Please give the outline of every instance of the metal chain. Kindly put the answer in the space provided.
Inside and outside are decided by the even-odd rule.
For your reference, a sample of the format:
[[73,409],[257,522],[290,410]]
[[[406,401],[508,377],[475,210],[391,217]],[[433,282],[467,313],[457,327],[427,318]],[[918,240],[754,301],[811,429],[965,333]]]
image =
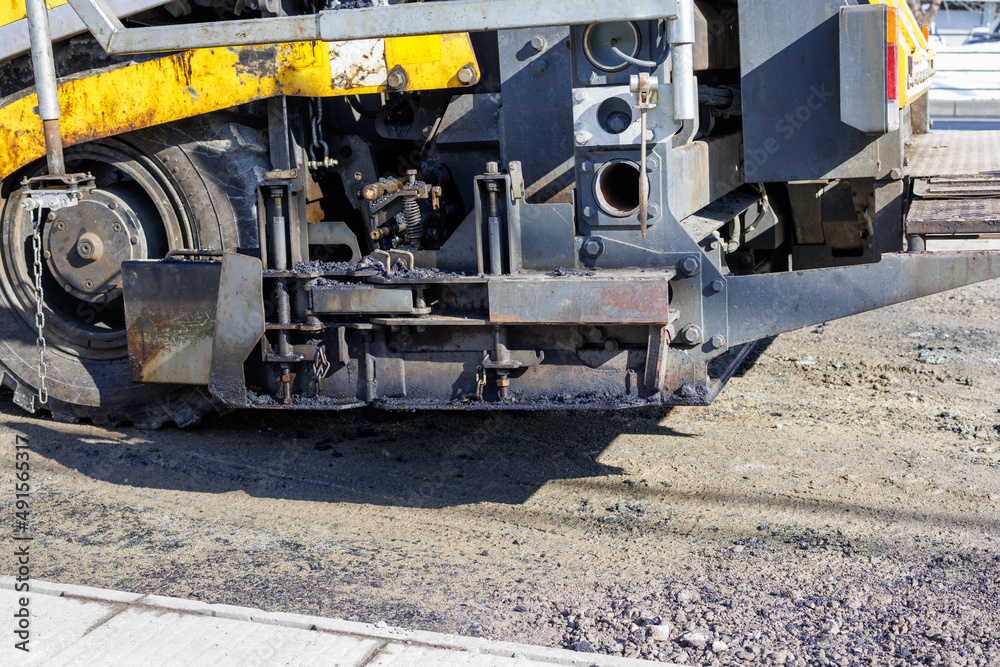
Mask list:
[[32,212],[34,264],[34,285],[36,300],[35,322],[37,330],[36,346],[38,353],[38,376],[39,380],[38,393],[39,400],[43,404],[48,403],[46,353],[47,347],[44,335],[45,318],[43,307],[44,294],[42,283],[41,213],[41,207],[37,207]]
[[322,393],[322,382],[329,374],[332,367],[326,356],[325,350],[325,346],[322,345],[317,348],[316,356],[313,365],[313,369],[317,387],[317,393]]

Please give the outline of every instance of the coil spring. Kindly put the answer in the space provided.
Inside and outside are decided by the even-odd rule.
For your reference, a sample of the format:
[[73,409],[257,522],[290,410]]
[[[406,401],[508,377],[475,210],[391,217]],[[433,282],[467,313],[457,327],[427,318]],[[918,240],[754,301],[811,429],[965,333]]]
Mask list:
[[407,241],[414,245],[420,245],[424,234],[424,225],[420,210],[419,204],[416,197],[407,197],[404,201],[403,210],[406,227],[405,233]]

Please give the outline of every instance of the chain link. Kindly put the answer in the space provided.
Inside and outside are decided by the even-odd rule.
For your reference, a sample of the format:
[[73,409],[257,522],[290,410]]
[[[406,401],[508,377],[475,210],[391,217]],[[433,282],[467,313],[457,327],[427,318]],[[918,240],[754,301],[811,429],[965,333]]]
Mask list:
[[48,400],[46,355],[47,347],[44,336],[45,318],[43,307],[44,294],[42,283],[42,276],[41,211],[41,207],[37,207],[31,212],[32,218],[33,234],[32,238],[34,255],[34,285],[36,300],[35,322],[37,330],[36,346],[38,353],[38,376],[39,380],[38,395],[41,404],[46,404]]

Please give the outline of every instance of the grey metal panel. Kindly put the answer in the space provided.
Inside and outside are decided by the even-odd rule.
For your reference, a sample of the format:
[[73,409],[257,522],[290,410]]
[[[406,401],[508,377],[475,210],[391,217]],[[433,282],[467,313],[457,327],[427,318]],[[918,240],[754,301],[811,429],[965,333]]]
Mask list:
[[[54,42],[87,31],[87,27],[70,5],[62,5],[49,10],[50,33]],[[28,52],[30,47],[26,20],[20,20],[0,28],[0,60],[5,60]],[[172,0],[110,0],[110,8],[117,17],[126,17],[159,6],[167,4]]]
[[528,324],[533,323],[558,324],[607,324],[611,323],[648,324],[666,323],[670,321],[669,307],[670,297],[669,280],[673,274],[665,272],[659,276],[649,277],[638,274],[626,277],[561,278],[555,277],[521,277],[489,280],[490,323]]
[[128,347],[133,379],[138,382],[155,383],[208,385],[209,380],[221,268],[218,263],[141,260],[123,262],[122,269]]
[[932,253],[886,254],[875,264],[770,274],[732,277],[728,278],[730,313],[730,346],[736,345],[823,322],[875,309],[1000,276],[1000,252],[942,252]]
[[412,291],[408,289],[381,288],[365,285],[338,284],[329,286],[316,286],[311,288],[312,309],[315,313],[330,314],[409,314],[414,312]]
[[307,224],[308,245],[324,245],[345,246],[351,249],[352,256],[350,262],[359,262],[362,257],[357,238],[346,223],[341,221],[325,221],[321,222],[311,222]]
[[[503,163],[520,160],[524,177],[527,203],[534,204],[571,202],[574,177],[574,150],[571,130],[573,122],[571,100],[571,51],[564,46],[570,35],[567,27],[503,31],[497,34],[502,84],[502,104],[500,108],[500,145]],[[539,52],[530,45],[535,35],[544,38],[545,48]]]
[[858,1],[820,0],[812,2],[797,2],[793,0],[744,0],[740,5],[740,35],[745,165],[747,182],[848,178],[881,178],[902,165],[902,145],[900,132],[891,132],[879,138],[864,133],[843,123],[840,117],[840,74],[836,55],[839,50],[839,12],[842,4],[857,5]]
[[257,258],[228,252],[223,256],[212,349],[211,370],[208,383],[210,392],[232,407],[246,407],[246,386],[244,374],[244,363],[264,332],[265,326],[261,261]]
[[840,31],[839,50],[841,119],[850,126],[869,134],[880,134],[888,131],[890,119],[886,99],[887,66],[886,43],[887,25],[886,5],[876,5],[842,7],[840,14]]

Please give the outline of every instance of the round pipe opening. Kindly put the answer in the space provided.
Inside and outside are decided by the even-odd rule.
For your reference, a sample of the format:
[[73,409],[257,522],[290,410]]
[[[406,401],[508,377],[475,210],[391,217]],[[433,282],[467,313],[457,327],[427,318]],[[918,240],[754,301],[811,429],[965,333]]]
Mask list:
[[640,169],[637,163],[627,160],[620,159],[605,163],[597,171],[594,182],[595,197],[599,206],[607,215],[623,218],[638,213],[639,199]]
[[595,68],[607,72],[617,72],[629,68],[629,63],[625,61],[611,49],[612,45],[627,55],[634,58],[638,55],[641,44],[640,31],[634,22],[620,22],[598,23],[589,25],[584,34],[583,43],[585,54]]

